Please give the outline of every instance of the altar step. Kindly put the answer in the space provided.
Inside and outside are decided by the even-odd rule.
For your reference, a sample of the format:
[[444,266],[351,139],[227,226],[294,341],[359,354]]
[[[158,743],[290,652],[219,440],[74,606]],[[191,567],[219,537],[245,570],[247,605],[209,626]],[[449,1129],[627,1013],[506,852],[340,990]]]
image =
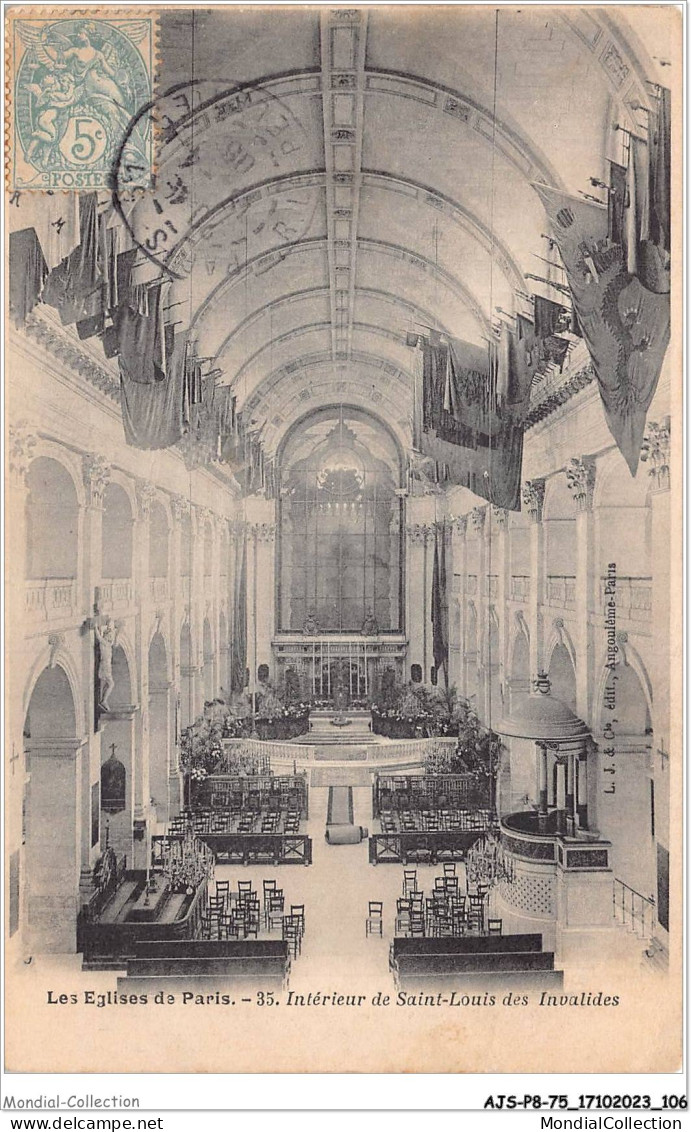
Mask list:
[[371,734],[371,714],[367,712],[338,712],[334,711],[319,711],[310,713],[310,730],[306,735],[300,736],[299,742],[322,746],[329,745],[350,746],[368,744],[378,741],[378,737]]

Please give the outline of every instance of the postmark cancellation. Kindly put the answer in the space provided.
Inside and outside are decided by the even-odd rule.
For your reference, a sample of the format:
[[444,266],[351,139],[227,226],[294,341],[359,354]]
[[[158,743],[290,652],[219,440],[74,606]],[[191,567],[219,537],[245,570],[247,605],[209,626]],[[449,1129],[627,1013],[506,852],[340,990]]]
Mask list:
[[7,84],[6,134],[7,183],[10,190],[92,191],[108,186],[112,165],[126,138],[128,167],[137,171],[137,183],[145,188],[150,184],[154,158],[154,130],[150,117],[143,117],[135,130],[130,129],[133,116],[153,96],[157,53],[157,15],[145,9],[96,9],[82,10],[35,7],[10,9],[6,16]]

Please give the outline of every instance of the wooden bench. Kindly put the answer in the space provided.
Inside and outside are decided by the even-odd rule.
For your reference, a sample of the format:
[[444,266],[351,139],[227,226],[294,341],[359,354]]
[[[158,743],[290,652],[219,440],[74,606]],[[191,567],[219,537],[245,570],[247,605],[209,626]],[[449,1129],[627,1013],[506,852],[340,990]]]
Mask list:
[[492,991],[500,993],[513,989],[527,991],[548,989],[553,990],[563,987],[563,970],[545,970],[543,971],[512,971],[458,972],[442,974],[435,973],[423,975],[402,975],[397,981],[398,990],[411,993],[423,992],[437,994],[441,991],[448,994],[453,990],[459,994]]
[[192,979],[240,982],[249,980],[260,985],[267,983],[285,985],[290,968],[288,942],[280,940],[219,941],[193,940],[171,941],[145,941],[137,945],[134,956],[127,960],[127,980],[161,980],[169,990],[169,980]]
[[542,935],[538,933],[490,936],[440,937],[394,937],[391,944],[391,956],[394,960],[403,955],[413,954],[426,955],[465,954],[515,952],[542,952]]
[[417,974],[444,974],[463,972],[547,970],[554,969],[554,952],[507,952],[464,954],[399,955],[396,961],[399,976]]

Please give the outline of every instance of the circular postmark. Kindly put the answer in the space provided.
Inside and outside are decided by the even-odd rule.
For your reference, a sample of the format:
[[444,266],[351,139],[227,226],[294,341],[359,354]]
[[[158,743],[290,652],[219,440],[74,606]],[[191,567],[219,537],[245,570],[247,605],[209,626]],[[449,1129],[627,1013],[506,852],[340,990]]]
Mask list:
[[[319,196],[317,177],[309,171],[310,140],[307,131],[289,107],[262,82],[237,86],[226,81],[200,80],[176,85],[145,105],[134,115],[113,163],[111,178],[113,202],[138,248],[151,263],[172,280],[198,274],[206,294],[237,268],[302,240],[312,223]],[[140,183],[145,170],[130,142],[145,121],[156,127],[160,153],[152,189]]]
[[[150,97],[151,80],[145,56],[150,34],[149,21],[130,19],[110,22],[104,19],[58,18],[51,20],[17,19],[15,25],[22,52],[14,85],[14,118],[17,144],[25,165],[40,184],[57,188],[94,187],[105,184],[108,171],[137,107]],[[150,166],[150,124],[141,121],[129,137],[130,152],[137,152],[139,162]]]

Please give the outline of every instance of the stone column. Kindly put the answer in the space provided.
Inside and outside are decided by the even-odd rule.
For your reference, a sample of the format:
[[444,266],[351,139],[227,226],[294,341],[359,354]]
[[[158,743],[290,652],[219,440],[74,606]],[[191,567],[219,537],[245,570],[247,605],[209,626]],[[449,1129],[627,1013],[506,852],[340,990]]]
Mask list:
[[566,832],[571,836],[575,835],[576,824],[575,789],[576,759],[575,752],[569,751],[566,757],[566,774],[565,797],[566,819]]
[[539,829],[541,833],[546,827],[548,808],[548,758],[547,745],[544,743],[537,743],[538,761],[538,813]]
[[490,546],[491,553],[488,568],[490,578],[497,580],[491,583],[496,589],[495,593],[490,592],[490,608],[494,610],[497,618],[499,644],[498,655],[490,657],[490,676],[494,678],[494,686],[499,690],[499,697],[492,695],[491,708],[491,719],[494,723],[503,717],[508,706],[508,691],[506,677],[508,670],[508,646],[507,605],[510,592],[510,566],[508,550],[508,513],[505,509],[492,506],[491,511],[492,524],[491,528],[492,534]]
[[151,760],[148,687],[149,681],[149,658],[148,619],[141,612],[150,608],[150,550],[149,527],[151,505],[156,495],[155,486],[148,480],[138,478],[135,483],[136,502],[137,508],[133,531],[133,589],[139,611],[136,616],[134,626],[134,641],[137,670],[138,686],[134,694],[140,706],[134,718],[133,779],[134,800],[133,805],[133,822],[135,828],[146,825],[151,808],[150,768]]
[[[34,457],[37,438],[25,421],[9,427],[8,440],[9,472],[7,480],[8,552],[10,547],[9,530],[11,525],[11,553],[6,553],[6,595],[8,599],[5,604],[8,655],[23,656],[26,629],[25,615],[27,533],[26,529],[27,477],[31,462]],[[26,924],[25,895],[23,881],[26,874],[26,851],[22,844],[23,809],[27,781],[24,752],[24,711],[23,694],[24,666],[22,662],[6,680],[6,798],[5,821],[7,856],[18,860],[19,890],[18,924]]]
[[75,953],[76,949],[76,924],[78,911],[81,846],[83,839],[80,779],[83,740],[78,738],[32,739],[27,744],[31,768],[31,801],[26,843],[26,913],[27,943],[31,952]]
[[558,757],[556,763],[556,794],[557,824],[558,833],[566,833],[566,762],[564,757]]
[[171,740],[172,724],[171,697],[173,690],[173,682],[169,680],[154,683],[149,678],[148,689],[148,704],[149,736],[151,757],[149,767],[149,794],[153,800],[152,807],[156,820],[160,822],[167,822],[180,805],[180,789],[174,748],[171,755]]
[[[595,682],[595,645],[591,620],[591,610],[600,610],[594,530],[593,497],[596,479],[596,462],[593,456],[583,456],[578,459],[571,459],[566,466],[565,471],[568,487],[572,494],[576,511],[575,618],[574,631],[574,643],[577,663],[576,670],[577,712],[584,721],[591,721],[592,711],[598,708],[591,703]],[[594,718],[591,725],[596,726]]]
[[530,557],[530,597],[528,605],[528,619],[530,634],[530,659],[531,677],[535,677],[542,669],[543,659],[543,627],[542,606],[544,599],[544,531],[542,519],[545,485],[545,480],[541,478],[525,482],[523,488],[523,503],[531,520]]
[[490,526],[487,506],[479,506],[472,509],[468,516],[469,530],[478,543],[476,604],[477,612],[477,633],[478,649],[476,661],[477,669],[477,688],[475,706],[480,720],[483,724],[488,725],[490,711],[489,699],[490,695],[489,652],[489,602],[487,570],[488,554],[488,542]]
[[455,599],[457,603],[454,607],[455,623],[449,636],[450,646],[450,662],[451,666],[450,683],[455,684],[461,697],[465,695],[465,671],[464,656],[465,622],[467,587],[466,516],[452,517],[452,560],[454,575],[458,580],[458,587],[455,593]]
[[178,754],[182,709],[181,694],[182,682],[181,678],[180,637],[181,626],[185,612],[185,601],[182,591],[181,568],[181,520],[188,503],[182,496],[176,495],[171,498],[170,505],[172,523],[169,538],[169,590],[171,602],[170,607],[170,644],[171,648],[170,667],[172,678],[170,717],[171,727],[171,748],[169,787],[168,793],[171,807],[171,816],[179,811],[182,800],[182,780],[178,770]]
[[[672,609],[671,592],[670,437],[670,418],[666,417],[659,422],[649,421],[642,448],[642,459],[648,464],[651,484],[652,530],[652,620],[655,663],[651,672],[653,688],[653,775],[655,806],[655,830],[658,884],[656,896],[657,913],[656,938],[667,949],[668,929],[658,920],[665,896],[660,883],[665,867],[669,868],[670,791],[681,788],[681,774],[670,774],[670,758],[681,752],[681,735],[679,729],[672,731],[670,688],[672,681],[672,660],[670,648],[672,619],[679,616],[678,609]],[[679,690],[680,684],[675,680],[675,687]],[[675,877],[670,873],[670,879],[673,884]]]
[[579,828],[588,830],[588,782],[587,759],[587,750],[578,755],[577,766],[577,811]]
[[256,692],[258,665],[268,664],[271,680],[274,676],[272,644],[275,624],[275,501],[254,495],[245,501],[245,510],[248,528],[247,591],[248,615],[248,664],[250,671],[250,689],[252,693]]
[[406,627],[408,642],[407,671],[404,678],[409,681],[412,664],[418,664],[422,671],[423,683],[429,683],[432,646],[431,605],[432,557],[430,553],[433,537],[433,525],[435,514],[435,500],[431,495],[409,497],[407,504],[406,545]]
[[[102,533],[104,494],[110,480],[111,468],[101,455],[86,452],[82,458],[82,474],[85,493],[85,502],[80,543],[81,553],[81,592],[79,600],[80,608],[97,616],[97,595],[102,582]],[[86,732],[89,737],[88,752],[83,753],[83,761],[88,764],[89,794],[91,784],[100,783],[101,765],[103,760],[101,734],[95,732],[93,687],[97,676],[95,669],[95,634],[93,629],[82,636],[82,671],[86,674],[84,699]],[[104,847],[105,831],[102,813],[99,845],[93,848],[82,843],[80,886],[83,892],[89,892],[92,882],[92,867],[96,856]],[[82,823],[82,839],[88,839],[89,833]]]
[[191,700],[193,707],[193,720],[203,714],[205,696],[204,683],[204,656],[203,625],[206,609],[204,566],[204,509],[194,505],[191,510],[193,547],[192,560],[192,573],[190,579],[190,601],[193,659],[190,675]]

